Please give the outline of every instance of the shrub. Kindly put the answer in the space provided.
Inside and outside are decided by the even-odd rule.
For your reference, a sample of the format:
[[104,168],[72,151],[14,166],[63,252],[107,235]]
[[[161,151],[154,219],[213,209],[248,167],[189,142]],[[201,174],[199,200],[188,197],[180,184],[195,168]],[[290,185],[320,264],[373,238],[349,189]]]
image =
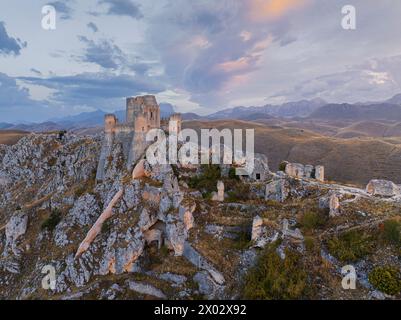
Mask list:
[[315,249],[316,247],[314,238],[306,236],[304,240],[304,242],[306,250],[310,252],[315,251]]
[[393,220],[388,220],[384,222],[384,224],[383,235],[385,240],[392,244],[401,244],[401,223],[397,221]]
[[248,299],[301,299],[307,296],[309,290],[307,280],[307,274],[304,267],[299,253],[288,249],[285,252],[286,256],[283,261],[277,253],[275,245],[270,245],[263,251],[256,264],[248,273],[245,279],[245,283],[243,291],[243,298]]
[[43,230],[53,231],[58,224],[61,220],[61,214],[59,210],[55,209],[56,210],[53,210],[49,217],[42,223],[41,228]]
[[371,253],[373,249],[373,241],[372,237],[364,233],[353,230],[345,233],[328,241],[328,248],[331,254],[341,261],[344,262],[351,262],[356,261]]
[[234,167],[230,167],[228,174],[228,178],[234,180],[240,180],[238,175],[236,175],[236,169]]
[[401,274],[399,268],[394,266],[385,266],[383,267],[377,267],[370,272],[368,277],[371,284],[377,289],[387,294],[391,295],[395,295],[401,292]]
[[310,231],[318,228],[324,226],[327,221],[327,216],[321,212],[319,211],[317,212],[308,212],[303,215],[301,219],[301,224],[304,229]]
[[105,221],[102,225],[101,229],[101,233],[103,234],[107,234],[109,233],[111,228],[111,224],[110,221]]
[[284,161],[280,163],[279,166],[279,171],[283,171],[284,172],[286,168],[287,162],[284,162]]
[[240,201],[244,201],[249,200],[250,196],[250,186],[247,184],[239,182],[238,182],[233,185],[232,185],[230,189],[227,193],[228,193],[228,197],[227,201],[231,202]]
[[197,176],[192,177],[189,181],[189,186],[200,191],[205,192],[210,192],[217,191],[216,186],[218,181],[221,177],[220,167],[217,165],[202,165],[201,170],[201,174]]

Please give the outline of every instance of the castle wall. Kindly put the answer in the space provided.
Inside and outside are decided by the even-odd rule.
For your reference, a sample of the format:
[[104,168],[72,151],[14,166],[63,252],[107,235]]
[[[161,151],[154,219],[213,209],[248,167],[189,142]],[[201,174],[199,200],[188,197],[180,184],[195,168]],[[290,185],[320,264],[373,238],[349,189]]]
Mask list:
[[113,145],[117,143],[121,143],[126,164],[127,169],[131,169],[136,161],[142,156],[145,151],[147,146],[146,140],[146,133],[151,129],[160,128],[160,109],[154,96],[148,95],[144,96],[127,98],[126,103],[126,123],[119,123],[115,115],[109,114],[105,116],[105,137],[103,143],[96,176],[97,180],[103,180],[108,158],[111,154]]

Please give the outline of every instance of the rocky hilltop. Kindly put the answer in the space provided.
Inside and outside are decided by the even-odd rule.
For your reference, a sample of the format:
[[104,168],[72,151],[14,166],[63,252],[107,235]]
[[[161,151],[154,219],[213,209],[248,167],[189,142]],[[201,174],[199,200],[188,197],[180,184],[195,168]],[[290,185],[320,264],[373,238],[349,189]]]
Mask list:
[[[263,175],[257,179],[240,179],[233,174],[233,168],[213,166],[150,165],[143,157],[137,161],[133,173],[126,170],[122,144],[114,144],[106,162],[102,181],[96,181],[96,170],[101,150],[102,136],[89,137],[51,134],[29,134],[11,146],[0,145],[0,299],[132,299],[155,298],[184,299],[214,298],[219,299],[245,298],[256,299],[400,299],[401,282],[400,275],[400,225],[401,201],[399,186],[388,181],[372,180],[366,190],[317,180],[305,172],[311,167],[283,162],[279,172],[270,172],[265,162]],[[342,268],[346,265],[354,266],[357,277],[356,288],[347,290],[342,287]],[[43,285],[46,265],[55,269],[55,286],[47,290]]]

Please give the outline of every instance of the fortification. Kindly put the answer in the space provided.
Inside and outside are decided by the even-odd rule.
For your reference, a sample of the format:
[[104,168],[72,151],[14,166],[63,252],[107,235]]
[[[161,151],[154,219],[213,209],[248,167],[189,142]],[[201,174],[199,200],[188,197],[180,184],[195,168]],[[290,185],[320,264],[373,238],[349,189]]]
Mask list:
[[120,123],[114,114],[106,114],[104,120],[104,138],[96,176],[96,180],[103,180],[106,168],[112,152],[112,148],[114,144],[121,143],[124,158],[126,162],[127,169],[130,170],[134,164],[144,152],[147,146],[146,139],[146,133],[150,130],[156,128],[160,128],[160,109],[155,97],[150,95],[134,97],[127,98],[126,103],[126,121]]

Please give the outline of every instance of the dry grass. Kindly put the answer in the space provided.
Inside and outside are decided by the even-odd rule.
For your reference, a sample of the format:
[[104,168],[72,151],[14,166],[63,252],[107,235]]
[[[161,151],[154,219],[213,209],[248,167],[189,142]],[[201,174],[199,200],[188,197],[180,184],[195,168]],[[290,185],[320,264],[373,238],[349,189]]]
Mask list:
[[15,144],[23,137],[29,134],[28,132],[16,130],[0,130],[0,144],[11,145]]

